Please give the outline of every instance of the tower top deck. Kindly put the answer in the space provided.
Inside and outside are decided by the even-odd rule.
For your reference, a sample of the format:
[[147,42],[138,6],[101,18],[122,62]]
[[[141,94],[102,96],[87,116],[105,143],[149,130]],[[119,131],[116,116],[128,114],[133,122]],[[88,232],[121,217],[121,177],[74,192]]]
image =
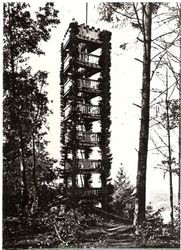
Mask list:
[[68,28],[64,36],[63,41],[63,45],[65,48],[67,44],[68,45],[71,35],[76,36],[76,38],[80,39],[81,40],[85,40],[85,41],[99,44],[102,43],[101,38],[101,33],[105,32],[109,34],[110,34],[110,38],[111,36],[111,32],[105,30],[101,30],[98,28],[88,26],[90,25],[81,24],[77,24],[79,23],[75,21],[70,23]]

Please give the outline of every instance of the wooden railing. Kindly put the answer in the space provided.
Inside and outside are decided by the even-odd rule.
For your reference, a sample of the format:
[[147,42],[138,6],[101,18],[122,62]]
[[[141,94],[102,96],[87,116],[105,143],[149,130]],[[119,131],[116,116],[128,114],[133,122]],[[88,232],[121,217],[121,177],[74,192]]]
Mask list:
[[79,159],[78,164],[79,169],[101,169],[101,160],[95,160],[83,159]]
[[78,111],[82,114],[93,116],[97,116],[96,115],[100,116],[100,107],[96,105],[92,105],[88,104],[79,103],[77,107],[78,107]]
[[66,119],[69,115],[72,109],[71,105],[67,105],[65,108],[64,113]]
[[80,88],[84,88],[92,90],[99,90],[99,81],[90,79],[82,78],[78,80],[79,84],[79,85]]
[[[97,67],[99,67],[99,56],[90,54],[88,53],[79,52],[78,57],[79,58],[77,58],[79,62],[91,64],[92,66],[92,64],[96,66]],[[68,68],[70,61],[72,58],[72,57],[68,55],[65,60],[64,63],[64,71]]]
[[79,55],[78,60],[84,63],[87,63],[99,65],[99,56],[90,54],[88,53],[79,52]]
[[101,188],[88,188],[90,189],[84,188],[77,188],[76,190],[78,195],[83,196],[100,196],[101,194]]
[[[100,170],[101,168],[101,160],[97,160],[83,159],[79,159],[77,160],[77,164],[76,166],[78,170]],[[72,167],[72,162],[70,161],[71,162],[66,162],[65,165],[65,170],[70,170]]]
[[70,39],[70,29],[68,29],[64,37],[63,42],[63,47],[65,48],[67,45]]
[[64,94],[65,94],[69,91],[73,84],[74,83],[70,80],[72,79],[67,78],[69,79],[65,82],[64,87]]
[[[77,137],[79,145],[86,145],[84,144],[91,146],[99,146],[100,138],[100,133],[90,132],[86,132],[78,131],[77,133]],[[70,132],[69,132],[65,134],[65,143],[71,142],[70,141]]]
[[65,71],[68,66],[69,66],[70,60],[72,57],[68,55],[65,60],[64,63],[64,69]]
[[[85,104],[83,103],[78,103],[77,106],[77,111],[79,114],[86,115],[90,116],[95,117],[95,116],[99,118],[100,116],[100,107],[96,105]],[[66,119],[69,116],[72,109],[71,105],[67,105],[65,108],[64,112],[65,116]]]
[[93,196],[99,197],[101,194],[101,190],[103,189],[99,188],[83,188],[77,187],[76,189],[72,190],[71,188],[67,190],[67,193],[70,195],[72,193],[75,195],[83,197],[82,196],[86,197],[84,196],[88,197]]
[[[95,92],[99,91],[99,81],[86,78],[80,78],[82,79],[78,79],[78,88],[82,90],[83,89],[88,91]],[[68,78],[69,79],[65,82],[64,87],[64,94],[67,94],[72,86],[73,86],[73,84],[72,80]]]
[[78,138],[81,143],[88,143],[93,144],[91,143],[95,144],[93,143],[99,143],[100,140],[99,133],[95,133],[91,132],[93,133],[87,132],[78,132]]

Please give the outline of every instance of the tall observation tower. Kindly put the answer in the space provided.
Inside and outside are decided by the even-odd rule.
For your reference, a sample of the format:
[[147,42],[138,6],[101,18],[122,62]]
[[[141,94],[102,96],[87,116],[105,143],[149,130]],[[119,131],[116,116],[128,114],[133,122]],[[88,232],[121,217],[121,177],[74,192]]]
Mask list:
[[[62,155],[61,164],[64,171],[64,194],[68,199],[70,206],[74,206],[80,202],[100,202],[103,209],[107,209],[109,193],[109,179],[111,164],[111,155],[109,147],[110,131],[110,68],[111,32],[97,29],[84,25],[80,25],[76,22],[71,22],[64,38],[61,49],[61,157]],[[94,186],[94,180],[97,175],[98,188]]]

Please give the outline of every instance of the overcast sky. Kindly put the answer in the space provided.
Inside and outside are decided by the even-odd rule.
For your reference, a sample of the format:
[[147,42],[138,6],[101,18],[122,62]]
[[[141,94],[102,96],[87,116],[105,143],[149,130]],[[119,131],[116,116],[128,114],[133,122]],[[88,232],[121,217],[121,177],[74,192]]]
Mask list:
[[[139,139],[140,119],[140,109],[132,103],[140,104],[141,97],[140,92],[141,86],[142,64],[134,59],[137,58],[142,59],[142,51],[139,42],[135,43],[138,31],[129,28],[131,27],[114,28],[109,24],[104,22],[98,21],[98,14],[96,6],[93,1],[89,1],[88,10],[88,25],[93,26],[97,28],[110,30],[112,33],[112,51],[111,58],[112,62],[111,71],[111,117],[112,121],[111,130],[111,151],[113,155],[112,171],[111,172],[114,179],[121,163],[123,165],[128,174],[132,183],[135,185],[137,169],[137,154]],[[48,149],[52,156],[59,159],[60,155],[60,115],[60,95],[59,77],[60,73],[60,48],[63,37],[69,24],[73,18],[80,24],[85,23],[86,7],[85,1],[61,1],[55,3],[55,7],[60,10],[60,24],[57,29],[53,30],[51,40],[47,43],[41,44],[47,55],[40,58],[35,57],[31,57],[31,62],[36,68],[49,71],[49,86],[48,90],[49,94],[49,98],[53,100],[51,106],[53,113],[49,120],[50,132],[49,134],[50,144]],[[147,182],[147,202],[151,201],[154,195],[164,193],[169,194],[168,178],[163,179],[163,172],[154,168],[155,164],[155,154],[150,154],[148,163]],[[125,42],[128,43],[126,50],[120,50],[120,44]],[[175,194],[177,193],[177,178],[174,178]],[[39,5],[37,2],[32,5],[35,7]]]

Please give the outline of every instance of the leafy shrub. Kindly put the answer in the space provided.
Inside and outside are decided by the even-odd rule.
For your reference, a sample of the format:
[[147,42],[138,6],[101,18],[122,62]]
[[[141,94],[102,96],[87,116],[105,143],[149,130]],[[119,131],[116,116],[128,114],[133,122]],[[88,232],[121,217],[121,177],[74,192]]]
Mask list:
[[179,241],[180,237],[180,210],[178,206],[174,206],[174,220],[173,229],[171,223],[166,224],[163,231],[163,237],[171,239],[175,239],[175,240]]
[[49,212],[44,213],[36,219],[36,231],[40,233],[40,232],[44,232],[44,235],[41,234],[39,237],[39,244],[42,246],[48,246],[52,247],[59,246],[68,246],[75,247],[80,245],[79,239],[82,234],[83,229],[89,226],[96,226],[97,224],[102,222],[102,219],[93,214],[86,214],[79,209],[74,209],[76,210],[71,209],[67,212],[62,213],[60,214],[59,210],[60,210],[58,206],[51,208]]
[[144,222],[140,225],[138,226],[137,231],[137,243],[142,246],[143,246],[150,243],[151,242],[156,241],[154,240],[159,241],[160,238],[163,234],[163,227],[164,229],[163,219],[161,213],[162,209],[156,210],[158,211],[153,211],[153,208],[151,204],[150,203],[147,207],[146,214],[146,218]]
[[[81,239],[84,239],[84,233],[86,228],[93,227],[98,225],[102,223],[102,218],[101,218],[94,214],[90,213],[89,209],[87,210],[80,208],[75,210],[71,209],[65,213],[61,208],[61,206],[55,206],[46,211],[37,211],[33,213],[30,210],[26,217],[22,217],[17,221],[13,220],[5,221],[3,231],[3,236],[6,247],[9,243],[7,241],[15,239],[18,244],[19,239],[25,246],[30,243],[30,241],[26,242],[26,239],[33,239],[30,246],[33,247],[78,247],[85,243],[81,242]],[[93,231],[94,236],[90,235],[95,239],[100,239],[100,235]],[[89,241],[89,234],[85,238]]]
[[103,223],[103,218],[102,218],[97,215],[89,213],[91,214],[87,215],[84,214],[84,217],[83,215],[80,222],[83,227],[90,227],[88,226],[92,227],[97,226]]
[[40,233],[42,231],[46,233],[43,237],[41,234],[41,242],[44,242],[45,247],[46,246],[55,246],[64,245],[66,246],[72,244],[70,243],[76,244],[78,237],[78,233],[81,228],[81,224],[80,221],[82,217],[82,215],[77,211],[70,210],[66,213],[60,215],[59,212],[59,207],[57,206],[51,208],[49,212],[45,212],[38,218],[36,227]]
[[158,209],[157,211],[153,211],[153,207],[150,203],[148,207],[147,205],[146,216],[146,220],[138,227],[137,232],[137,244],[142,247],[148,247],[146,246],[153,247],[179,247],[180,226],[180,221],[178,211],[175,210],[177,216],[175,216],[174,224],[174,228],[172,228],[171,223],[165,224],[163,223],[163,219],[161,213],[162,209]]
[[174,209],[174,232],[173,232],[176,238],[177,236],[177,239],[180,239],[180,206],[175,206]]

